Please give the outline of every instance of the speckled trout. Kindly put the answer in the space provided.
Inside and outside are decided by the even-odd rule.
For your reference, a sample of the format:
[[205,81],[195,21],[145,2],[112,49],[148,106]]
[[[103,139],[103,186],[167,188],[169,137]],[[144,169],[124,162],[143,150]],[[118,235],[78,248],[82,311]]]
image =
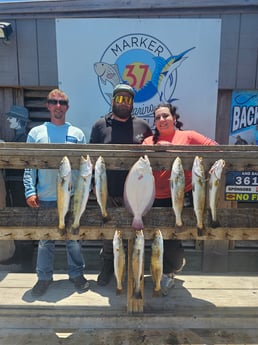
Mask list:
[[155,187],[154,178],[152,173],[152,169],[147,155],[143,156],[145,157],[140,157],[138,161],[132,166],[126,178],[124,189],[124,200],[125,206],[128,210],[133,216],[132,227],[138,230],[143,229],[144,226],[142,218],[151,208],[155,197]]
[[89,196],[92,176],[92,163],[88,154],[86,158],[81,155],[80,162],[80,166],[76,182],[73,200],[73,205],[72,209],[73,217],[73,223],[71,227],[71,231],[74,235],[79,233],[80,221],[82,215],[86,208]]
[[182,231],[183,228],[182,213],[184,205],[184,196],[185,182],[185,178],[184,171],[181,159],[177,156],[172,165],[170,180],[171,195],[172,201],[172,206],[175,216],[175,228],[177,232]]
[[217,207],[219,192],[219,188],[222,174],[224,166],[225,166],[225,161],[222,159],[218,159],[212,166],[209,171],[209,180],[208,184],[209,188],[209,205],[211,213],[212,221],[212,222],[211,226],[215,228],[219,226],[219,222],[217,220]]
[[196,216],[197,222],[197,226],[198,234],[201,235],[204,228],[203,220],[205,204],[206,185],[205,172],[202,157],[196,156],[193,163],[192,170],[192,187],[193,201],[194,211]]
[[108,221],[110,217],[109,216],[107,210],[107,202],[108,194],[107,179],[105,162],[102,156],[99,156],[99,157],[96,162],[95,167],[95,188],[97,201],[100,207],[103,221],[104,222]]
[[152,277],[153,282],[154,284],[153,293],[153,297],[156,297],[161,295],[161,288],[160,283],[162,278],[163,270],[163,237],[161,232],[159,229],[155,231],[154,239],[151,246],[151,257],[150,270]]
[[123,283],[125,272],[125,254],[122,237],[122,233],[120,230],[116,230],[113,239],[113,244],[114,264],[114,272],[116,279],[117,285],[116,294],[119,295],[123,293]]
[[58,216],[59,220],[58,229],[61,235],[63,235],[66,231],[65,217],[69,209],[72,185],[72,175],[70,162],[67,156],[64,156],[60,163],[58,172],[57,177],[57,204]]
[[136,299],[142,299],[141,286],[141,282],[143,278],[144,250],[144,235],[142,230],[136,230],[136,235],[134,244],[133,249],[132,258],[132,262],[133,284],[133,297]]

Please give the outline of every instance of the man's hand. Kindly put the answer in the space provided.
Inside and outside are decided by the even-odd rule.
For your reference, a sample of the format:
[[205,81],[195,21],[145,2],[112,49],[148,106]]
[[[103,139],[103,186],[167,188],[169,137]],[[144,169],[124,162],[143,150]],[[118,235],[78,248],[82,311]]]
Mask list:
[[37,195],[33,195],[29,197],[26,200],[27,205],[32,208],[38,208],[39,206],[38,197]]

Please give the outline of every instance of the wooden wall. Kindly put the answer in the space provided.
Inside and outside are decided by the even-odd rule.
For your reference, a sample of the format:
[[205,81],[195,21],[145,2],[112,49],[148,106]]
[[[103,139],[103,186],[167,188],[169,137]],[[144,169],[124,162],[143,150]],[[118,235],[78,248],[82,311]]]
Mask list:
[[[231,91],[235,89],[248,89],[252,90],[258,88],[258,5],[257,1],[242,1],[238,0],[220,1],[206,1],[204,6],[201,1],[185,1],[179,5],[177,1],[159,1],[130,1],[126,2],[115,0],[104,2],[74,0],[73,2],[67,1],[47,1],[19,3],[0,4],[0,21],[7,21],[12,23],[14,31],[9,42],[0,41],[0,120],[3,113],[7,112],[12,104],[17,103],[27,106],[33,119],[39,117],[47,117],[43,108],[37,115],[35,108],[39,107],[39,103],[33,106],[33,98],[16,97],[17,93],[21,95],[26,88],[31,90],[42,91],[42,101],[47,91],[58,85],[58,77],[56,49],[55,22],[56,17],[81,17],[85,18],[104,17],[132,17],[155,18],[168,17],[175,18],[182,17],[221,18],[222,22],[221,33],[221,43],[219,81],[218,108],[216,138],[221,144],[228,144],[228,124],[230,113]],[[4,134],[0,130],[0,135]]]

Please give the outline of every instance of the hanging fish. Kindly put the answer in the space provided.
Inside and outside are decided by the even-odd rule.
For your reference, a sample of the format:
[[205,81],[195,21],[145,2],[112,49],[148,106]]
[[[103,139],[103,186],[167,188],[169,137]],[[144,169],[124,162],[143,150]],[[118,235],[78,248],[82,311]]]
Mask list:
[[125,253],[123,244],[122,235],[121,231],[117,230],[116,229],[113,239],[113,244],[114,264],[114,272],[116,279],[117,285],[116,294],[119,295],[123,293],[123,286],[122,286],[124,278],[125,272]]
[[103,222],[107,222],[110,218],[107,211],[107,204],[108,192],[107,181],[106,168],[104,160],[102,156],[99,156],[99,157],[96,162],[95,167],[95,185],[96,195],[97,201],[100,207],[102,216]]
[[183,211],[184,203],[185,178],[184,171],[181,159],[177,156],[172,165],[170,181],[172,204],[172,205],[175,216],[175,228],[176,232],[179,232],[183,230],[182,211]]
[[197,221],[197,225],[198,235],[202,235],[203,234],[204,226],[203,222],[204,214],[205,203],[206,185],[205,172],[202,157],[196,156],[192,167],[192,186],[193,202],[194,210],[196,217]]
[[161,295],[161,287],[160,283],[162,278],[163,272],[163,238],[162,234],[160,230],[156,230],[155,233],[154,239],[152,243],[151,250],[151,259],[150,270],[154,284],[153,293],[153,297],[156,297]]
[[142,218],[150,209],[154,201],[155,195],[155,187],[154,178],[152,173],[152,169],[147,155],[143,156],[145,157],[140,157],[138,161],[133,165],[128,174],[125,182],[124,189],[124,200],[125,206],[133,216],[132,227],[138,230],[143,229],[144,226]]
[[209,205],[211,213],[212,221],[211,226],[214,228],[220,226],[220,225],[217,219],[217,207],[219,192],[219,188],[222,174],[224,166],[225,166],[225,161],[222,159],[218,159],[212,166],[209,171],[209,180],[208,184],[209,188]]
[[91,184],[92,174],[92,164],[89,155],[87,155],[87,158],[81,156],[80,161],[80,166],[76,182],[73,201],[73,206],[72,210],[73,216],[73,223],[71,227],[71,231],[74,235],[79,233],[80,221],[82,215],[86,208],[89,196]]
[[64,156],[60,163],[58,172],[57,177],[57,203],[58,217],[59,221],[58,228],[60,234],[63,235],[66,233],[66,229],[65,218],[69,210],[69,208],[72,186],[72,174],[70,162],[67,156]]
[[143,280],[144,249],[144,235],[142,230],[136,230],[136,234],[132,255],[132,262],[133,284],[133,297],[136,299],[142,299],[141,284],[142,278]]

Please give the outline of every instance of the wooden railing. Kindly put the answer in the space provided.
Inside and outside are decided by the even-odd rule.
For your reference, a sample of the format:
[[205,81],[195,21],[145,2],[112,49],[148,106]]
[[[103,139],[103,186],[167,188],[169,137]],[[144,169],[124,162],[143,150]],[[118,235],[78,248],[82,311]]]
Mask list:
[[[258,148],[254,146],[153,146],[127,145],[97,145],[87,144],[83,145],[63,144],[0,143],[0,168],[5,169],[42,168],[57,169],[62,158],[66,155],[69,159],[73,169],[78,169],[80,156],[89,154],[93,165],[101,154],[104,158],[107,169],[118,170],[127,170],[143,155],[147,154],[153,169],[171,169],[172,162],[178,156],[182,159],[184,168],[191,170],[194,157],[198,155],[203,157],[206,171],[218,159],[223,158],[226,163],[225,171],[230,170],[247,170],[258,171]],[[88,205],[81,219],[80,231],[78,235],[66,234],[61,236],[57,229],[57,211],[53,209],[8,208],[0,210],[0,240],[9,239],[21,240],[28,239],[50,239],[57,240],[76,239],[89,240],[112,239],[116,229],[121,229],[124,239],[128,241],[128,264],[130,262],[134,237],[134,231],[131,226],[132,217],[125,208],[109,209],[111,220],[103,225],[99,207],[97,205]],[[223,201],[224,187],[222,182],[221,189],[221,195],[218,212],[219,228],[211,228],[209,209],[206,208],[204,221],[205,229],[201,236],[197,233],[195,216],[192,208],[183,210],[183,217],[185,232],[177,233],[174,228],[175,220],[172,208],[152,208],[144,218],[144,233],[145,239],[153,239],[155,229],[161,229],[164,239],[227,240],[258,240],[258,208],[245,208],[241,209],[232,207],[231,202]],[[132,273],[130,263],[128,268],[127,297],[127,312],[143,312],[144,299],[136,300],[132,297]],[[144,290],[144,280],[142,280],[142,293]]]

